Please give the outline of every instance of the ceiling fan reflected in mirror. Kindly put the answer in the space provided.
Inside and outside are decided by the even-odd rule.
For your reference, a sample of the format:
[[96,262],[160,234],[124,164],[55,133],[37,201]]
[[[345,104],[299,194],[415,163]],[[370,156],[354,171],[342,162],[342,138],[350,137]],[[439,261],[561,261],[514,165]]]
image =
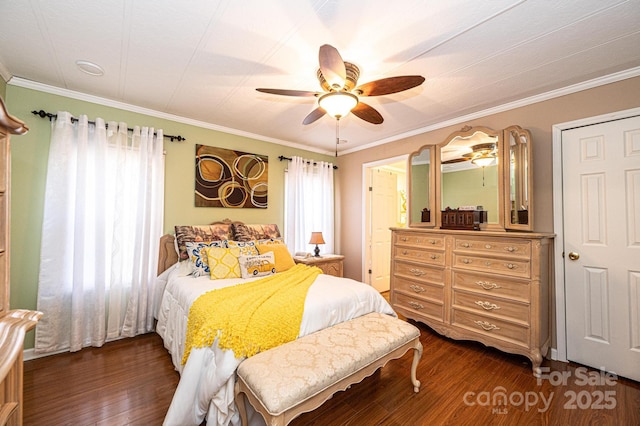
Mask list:
[[419,86],[425,81],[424,77],[416,75],[391,77],[373,81],[357,86],[360,70],[355,64],[344,61],[335,47],[325,44],[319,48],[319,68],[317,72],[317,78],[324,92],[280,89],[259,88],[255,90],[265,93],[288,96],[305,97],[318,97],[318,106],[302,120],[304,125],[311,124],[326,114],[338,120],[345,116],[350,112],[361,119],[373,124],[381,124],[384,120],[381,114],[374,108],[360,100],[361,97],[386,95],[401,92]]

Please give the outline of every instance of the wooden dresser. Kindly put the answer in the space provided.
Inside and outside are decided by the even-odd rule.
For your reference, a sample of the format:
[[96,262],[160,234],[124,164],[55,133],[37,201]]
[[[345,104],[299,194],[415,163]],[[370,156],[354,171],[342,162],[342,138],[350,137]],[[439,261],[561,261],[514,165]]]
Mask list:
[[10,267],[10,178],[10,134],[23,134],[28,130],[24,123],[8,114],[0,97],[0,425],[21,425],[23,409],[22,402],[23,376],[23,345],[25,333],[34,327],[42,314],[34,311],[9,309]]
[[540,375],[540,365],[550,345],[550,294],[552,234],[515,232],[463,231],[435,229],[392,228],[392,245],[391,301],[395,310],[408,318],[425,323],[439,333],[454,339],[474,340],[506,352],[524,355],[532,361],[534,375]]

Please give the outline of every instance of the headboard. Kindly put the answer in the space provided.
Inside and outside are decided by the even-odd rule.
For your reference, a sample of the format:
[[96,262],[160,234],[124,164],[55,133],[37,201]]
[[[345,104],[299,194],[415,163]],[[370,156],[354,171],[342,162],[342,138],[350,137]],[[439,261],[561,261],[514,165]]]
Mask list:
[[[223,219],[225,220],[213,222],[206,226],[202,226],[214,235],[214,239],[229,239],[239,241],[247,241],[267,238],[282,237],[276,224],[268,224],[248,225],[240,221],[232,221],[229,219]],[[179,260],[179,256],[176,252],[176,247],[175,236],[171,234],[166,234],[161,237],[160,241],[158,261],[158,275],[159,275],[173,265]],[[189,229],[191,226],[179,226],[180,230]]]

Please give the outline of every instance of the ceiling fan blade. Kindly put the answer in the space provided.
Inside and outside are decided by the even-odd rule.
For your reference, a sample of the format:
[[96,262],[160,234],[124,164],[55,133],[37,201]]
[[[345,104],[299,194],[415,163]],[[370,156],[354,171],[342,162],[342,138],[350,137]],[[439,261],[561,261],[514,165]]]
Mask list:
[[325,115],[326,114],[325,110],[319,107],[317,107],[317,108],[307,115],[303,121],[304,126],[305,125],[310,124],[314,122]]
[[381,124],[384,120],[381,114],[377,110],[361,101],[359,101],[357,105],[350,111],[355,115],[361,119],[370,123],[375,124]]
[[319,61],[320,69],[329,86],[336,90],[341,90],[344,86],[346,79],[346,68],[343,60],[337,49],[331,45],[325,44],[320,47],[319,54]]
[[316,92],[296,90],[276,89],[260,88],[255,89],[260,92],[271,94],[288,96],[307,97],[316,96],[320,95]]
[[353,92],[361,96],[374,96],[385,95],[400,92],[421,85],[425,80],[425,78],[421,76],[397,76],[393,77],[385,78],[369,82],[355,88]]

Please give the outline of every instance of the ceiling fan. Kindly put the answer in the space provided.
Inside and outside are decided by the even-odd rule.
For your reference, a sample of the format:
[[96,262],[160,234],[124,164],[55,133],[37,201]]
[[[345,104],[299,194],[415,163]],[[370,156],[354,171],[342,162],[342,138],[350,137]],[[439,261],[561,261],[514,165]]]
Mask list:
[[326,43],[319,48],[319,68],[317,72],[317,77],[324,92],[318,92],[298,90],[258,88],[255,90],[265,93],[288,96],[307,97],[318,97],[318,106],[304,118],[303,124],[310,124],[327,114],[339,120],[350,112],[361,119],[373,124],[381,124],[384,120],[381,114],[371,106],[361,101],[359,97],[387,95],[407,90],[420,85],[425,81],[424,77],[416,75],[391,77],[372,81],[356,87],[361,70],[354,64],[344,61],[336,48]]

